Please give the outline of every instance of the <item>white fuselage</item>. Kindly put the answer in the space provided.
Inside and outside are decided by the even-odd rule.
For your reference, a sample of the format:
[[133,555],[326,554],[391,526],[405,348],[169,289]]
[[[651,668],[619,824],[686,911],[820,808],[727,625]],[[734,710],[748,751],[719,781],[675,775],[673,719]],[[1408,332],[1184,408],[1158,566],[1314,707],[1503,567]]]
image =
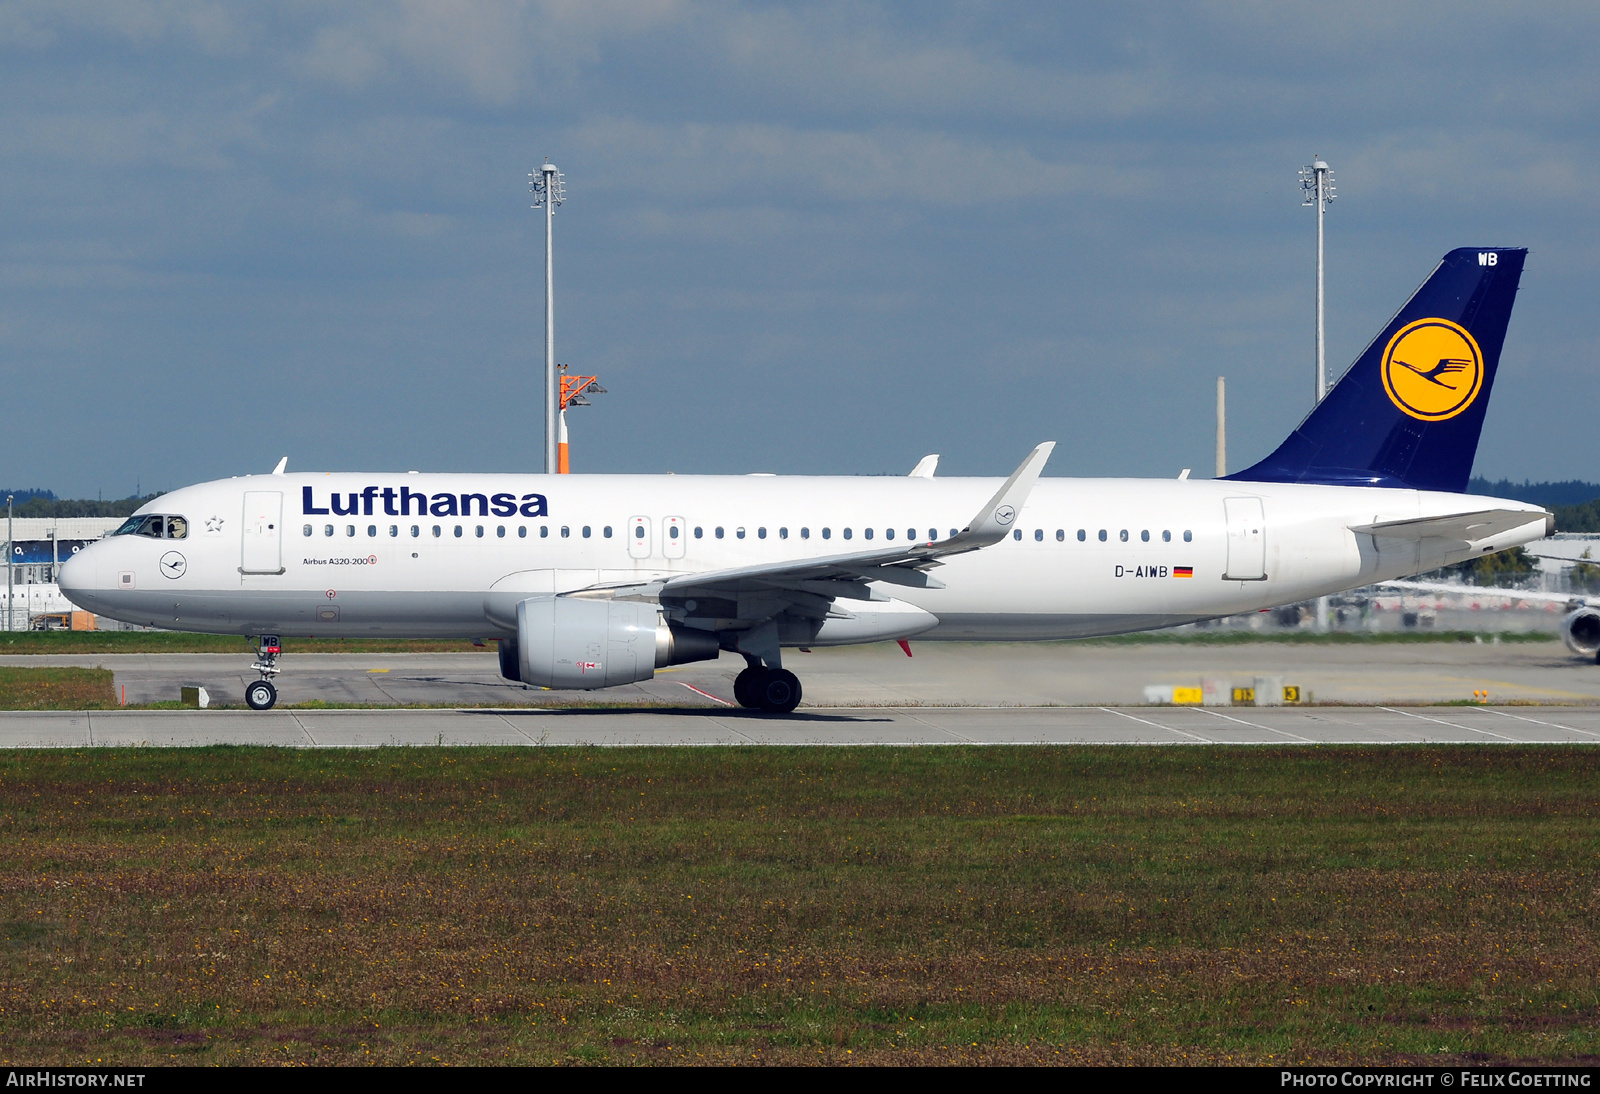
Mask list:
[[[953,535],[995,492],[999,480],[973,478],[303,474],[242,477],[193,486],[160,496],[140,512],[184,517],[182,538],[115,535],[85,548],[62,568],[62,591],[83,608],[123,621],[187,631],[297,636],[496,637],[515,632],[515,603],[530,596],[816,556],[836,555]],[[944,588],[883,587],[893,598],[938,617],[924,638],[1009,640],[1083,637],[1162,627],[1287,603],[1411,574],[1537,539],[1546,532],[1543,511],[1518,502],[1409,490],[1194,480],[1040,479],[1004,542],[948,560],[932,572]],[[1378,539],[1350,527],[1484,509],[1527,510],[1529,523],[1483,542]]]

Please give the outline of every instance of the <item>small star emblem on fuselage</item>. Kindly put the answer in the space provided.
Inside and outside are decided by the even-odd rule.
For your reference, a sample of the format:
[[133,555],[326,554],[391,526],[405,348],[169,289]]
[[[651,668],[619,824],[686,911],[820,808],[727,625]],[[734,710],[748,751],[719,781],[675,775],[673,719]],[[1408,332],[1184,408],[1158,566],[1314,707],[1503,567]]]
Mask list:
[[221,531],[224,523],[224,519],[214,515],[206,520],[205,525],[207,532],[215,533]]

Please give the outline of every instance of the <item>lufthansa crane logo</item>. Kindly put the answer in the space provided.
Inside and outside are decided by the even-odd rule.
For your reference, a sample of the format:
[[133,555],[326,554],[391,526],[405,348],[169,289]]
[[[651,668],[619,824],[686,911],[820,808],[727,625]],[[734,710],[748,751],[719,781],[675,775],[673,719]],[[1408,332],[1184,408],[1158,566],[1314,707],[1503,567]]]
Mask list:
[[1383,355],[1381,370],[1385,391],[1396,406],[1411,417],[1425,421],[1439,421],[1454,417],[1472,404],[1483,386],[1483,362],[1480,348],[1469,332],[1456,323],[1437,317],[1411,322],[1393,336]]

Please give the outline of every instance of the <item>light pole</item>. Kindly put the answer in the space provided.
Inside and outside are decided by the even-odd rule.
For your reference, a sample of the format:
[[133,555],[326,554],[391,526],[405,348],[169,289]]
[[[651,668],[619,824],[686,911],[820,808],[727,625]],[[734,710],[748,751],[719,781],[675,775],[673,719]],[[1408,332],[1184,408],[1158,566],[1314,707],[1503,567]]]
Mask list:
[[564,175],[547,160],[537,173],[530,173],[530,187],[534,195],[533,209],[544,208],[546,215],[545,289],[545,474],[555,474],[558,468],[558,427],[559,397],[557,371],[554,352],[553,259],[553,219],[554,207],[564,202]]
[[[1327,391],[1325,357],[1324,326],[1324,215],[1327,207],[1336,197],[1331,167],[1317,155],[1312,164],[1302,168],[1299,173],[1301,188],[1304,195],[1303,206],[1315,206],[1317,231],[1316,244],[1315,366],[1314,405],[1321,403]],[[1328,596],[1320,596],[1315,602],[1315,625],[1318,632],[1325,632],[1328,628]]]
[[13,565],[14,547],[13,524],[13,503],[14,495],[7,495],[7,543],[6,547],[7,569],[7,625],[6,629],[9,634],[13,629]]
[[1336,197],[1331,167],[1317,156],[1312,164],[1299,171],[1301,188],[1304,194],[1303,206],[1316,208],[1317,235],[1316,240],[1315,381],[1314,395],[1316,404],[1326,395],[1326,377],[1324,339],[1324,215],[1327,207]]

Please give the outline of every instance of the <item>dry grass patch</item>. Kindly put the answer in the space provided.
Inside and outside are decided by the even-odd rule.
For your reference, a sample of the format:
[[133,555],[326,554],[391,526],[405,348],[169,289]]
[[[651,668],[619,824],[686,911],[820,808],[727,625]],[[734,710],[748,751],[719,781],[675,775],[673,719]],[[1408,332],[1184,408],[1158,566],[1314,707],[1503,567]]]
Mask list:
[[393,749],[331,753],[247,748],[0,753],[0,1054],[9,1062],[686,1062],[1465,1062],[1593,1059],[1599,1043],[1600,749],[1410,747],[1386,749]]
[[71,710],[106,709],[117,706],[113,685],[113,675],[110,670],[77,668],[40,668],[0,666],[0,710]]

